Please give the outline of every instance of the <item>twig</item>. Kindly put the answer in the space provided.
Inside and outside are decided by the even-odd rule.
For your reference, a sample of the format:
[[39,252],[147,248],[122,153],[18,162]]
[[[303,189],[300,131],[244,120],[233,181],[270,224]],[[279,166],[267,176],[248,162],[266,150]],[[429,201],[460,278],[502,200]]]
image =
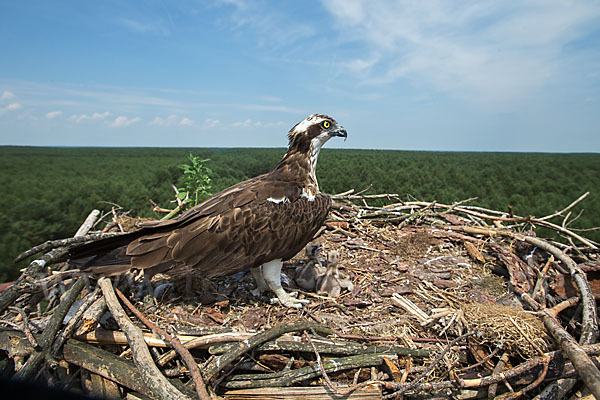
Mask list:
[[[240,341],[247,340],[254,335],[249,333],[227,332],[222,333],[205,335],[204,336],[196,337],[183,343],[183,345],[187,350],[218,343],[228,343],[234,341]],[[164,354],[158,359],[157,363],[161,366],[165,365],[176,357],[177,353],[175,350],[171,350]]]
[[[90,371],[120,384],[153,399],[166,399],[169,397],[157,397],[157,393],[150,387],[145,384],[143,375],[133,363],[125,359],[100,348],[83,343],[73,339],[69,339],[65,344],[63,350],[65,361]],[[180,388],[182,392],[188,393],[187,388],[182,385],[177,381],[173,381],[173,384]],[[192,391],[189,395],[193,395]]]
[[577,199],[574,201],[569,205],[562,210],[555,213],[538,219],[538,221],[543,221],[551,219],[557,216],[559,216],[566,211],[567,211],[573,207],[587,197],[590,193],[589,191],[582,195]]
[[136,308],[129,301],[118,289],[114,290],[123,303],[147,326],[154,332],[161,337],[165,338],[181,356],[192,376],[198,396],[201,400],[210,400],[211,398],[208,393],[199,368],[197,364],[189,352],[181,343],[177,337],[168,333],[147,318]]
[[27,338],[35,350],[40,350],[41,348],[38,342],[33,335],[29,327],[29,321],[26,312],[22,308],[14,306],[9,306],[9,310],[15,311],[21,315],[23,321],[23,325],[22,329]]
[[496,355],[502,348],[503,347],[498,346],[491,352],[486,356],[481,359],[480,361],[475,364],[470,365],[466,367],[460,369],[456,372],[465,372],[472,369],[476,368],[482,365]]
[[117,215],[114,207],[112,207],[111,211],[113,216],[113,220],[118,227],[120,232],[123,233],[124,231],[123,227],[122,226],[118,220],[118,216]]
[[360,383],[356,383],[349,387],[342,390],[335,386],[327,374],[326,370],[323,365],[320,355],[316,347],[309,336],[307,331],[304,331],[303,335],[311,345],[316,356],[318,366],[327,385],[332,391],[341,396],[345,396],[350,393],[360,388],[374,384],[379,382],[373,380]]
[[498,400],[516,399],[522,396],[529,391],[537,387],[545,378],[549,368],[550,360],[548,356],[544,356],[546,359],[544,363],[543,362],[543,367],[542,371],[538,377],[532,382],[524,388],[518,391],[513,393],[509,393],[502,396],[499,396]]
[[451,341],[438,355],[431,363],[428,368],[416,377],[413,381],[408,384],[400,384],[402,388],[391,394],[386,396],[386,398],[391,398],[410,390],[415,389],[419,386],[419,382],[423,379],[432,373],[435,368],[443,359],[443,358],[448,352],[453,347],[462,340],[474,333],[466,333]]
[[[332,355],[348,355],[385,353],[396,354],[400,356],[427,357],[431,355],[432,351],[421,349],[415,349],[406,347],[378,345],[379,346],[366,346],[357,343],[336,341],[327,341],[327,343],[320,341],[314,344],[319,352]],[[312,352],[314,348],[306,343],[298,341],[296,336],[291,339],[283,338],[266,342],[257,346],[254,350],[264,352],[280,351],[287,352]],[[230,351],[237,345],[233,343],[226,343],[209,347],[209,354],[222,354]],[[184,345],[188,347],[189,342]]]
[[47,264],[51,264],[56,260],[64,256],[68,251],[64,248],[58,248],[60,249],[55,249],[45,254],[39,259],[32,261],[26,269],[12,286],[0,294],[0,314],[10,305],[29,287],[31,287],[29,280],[39,273]]
[[[493,376],[498,374],[502,371],[509,360],[509,355],[506,351],[500,358],[498,362],[494,368],[492,372]],[[495,398],[497,389],[498,383],[492,383],[488,388],[488,400],[491,400]]]
[[232,363],[236,359],[246,352],[252,349],[262,343],[273,339],[285,333],[305,330],[308,329],[313,329],[318,332],[324,334],[332,334],[331,329],[325,326],[311,322],[300,322],[295,324],[283,325],[279,325],[274,327],[269,330],[259,333],[248,339],[236,344],[234,348],[229,352],[222,355],[205,367],[205,372],[204,376],[207,381],[215,377],[218,372]]
[[100,278],[97,283],[101,288],[108,307],[111,313],[127,337],[135,363],[141,375],[143,381],[158,398],[171,399],[187,399],[187,397],[170,383],[162,374],[155,364],[144,340],[141,331],[130,321],[118,301],[115,294],[110,280],[106,278]]
[[68,338],[72,335],[77,325],[85,311],[95,302],[98,297],[100,293],[100,288],[96,287],[94,291],[88,295],[78,309],[73,315],[61,333],[58,337],[54,342],[52,347],[51,354],[56,357],[60,349]]
[[600,399],[600,372],[586,353],[568,333],[564,329],[549,310],[543,310],[541,314],[545,327],[550,333],[570,360],[588,389],[593,393],[596,398]]
[[82,335],[95,329],[98,322],[107,309],[106,303],[104,297],[100,297],[88,308],[81,317],[81,324],[75,333],[77,335]]
[[83,288],[85,283],[81,277],[71,288],[66,294],[54,312],[39,340],[41,351],[34,351],[25,364],[12,378],[12,380],[29,380],[37,373],[40,366],[49,354],[53,342],[65,316]]
[[74,237],[78,237],[85,236],[89,231],[92,227],[98,218],[100,214],[99,210],[94,209],[90,213],[84,222],[79,228],[75,234]]
[[[290,386],[297,382],[305,381],[322,375],[320,367],[316,364],[285,372],[279,372],[268,374],[235,375],[232,380],[226,383],[225,387],[230,389],[239,388],[252,388],[276,386],[281,387]],[[323,368],[329,373],[364,367],[377,366],[381,365],[384,357],[393,358],[395,356],[388,354],[371,354],[369,355],[360,355],[331,359],[323,362]],[[384,384],[384,382],[378,381],[374,381],[369,384]]]
[[128,233],[116,232],[108,232],[104,233],[98,233],[63,239],[47,241],[24,252],[17,256],[14,261],[16,263],[21,261],[29,257],[49,249],[56,249],[58,252],[58,248],[70,245],[77,244],[89,241],[93,241],[110,237],[123,235]]
[[[96,329],[96,330],[80,335],[76,335],[75,339],[89,343],[110,344],[114,344],[123,345],[128,343],[126,335],[120,331],[110,331],[102,329]],[[151,333],[143,333],[143,339],[148,346],[157,347],[169,347],[168,343],[167,343],[155,334]],[[181,341],[188,341],[195,338],[194,336],[178,335]],[[223,340],[227,342],[227,339]]]
[[546,251],[565,264],[569,270],[580,292],[583,306],[582,329],[580,340],[580,345],[589,344],[594,342],[598,336],[598,330],[597,313],[595,304],[595,300],[585,273],[581,270],[573,260],[558,248],[541,239],[529,236],[518,234],[510,231],[475,227],[459,226],[449,226],[449,230],[489,236],[500,235],[509,237],[532,244]]

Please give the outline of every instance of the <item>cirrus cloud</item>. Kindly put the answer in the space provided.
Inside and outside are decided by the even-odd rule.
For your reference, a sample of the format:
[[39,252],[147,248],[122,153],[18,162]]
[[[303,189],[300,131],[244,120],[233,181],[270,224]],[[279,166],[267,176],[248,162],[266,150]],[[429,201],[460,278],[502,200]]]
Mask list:
[[525,97],[541,88],[553,85],[560,79],[566,79],[564,68],[577,54],[577,46],[571,45],[595,30],[600,19],[600,3],[592,1],[533,0],[524,2],[512,1],[467,2],[461,1],[409,1],[323,0],[324,6],[335,19],[335,25],[341,41],[352,43],[358,51],[349,55],[340,65],[351,75],[359,78],[364,84],[381,85],[405,81],[477,100],[506,101]]

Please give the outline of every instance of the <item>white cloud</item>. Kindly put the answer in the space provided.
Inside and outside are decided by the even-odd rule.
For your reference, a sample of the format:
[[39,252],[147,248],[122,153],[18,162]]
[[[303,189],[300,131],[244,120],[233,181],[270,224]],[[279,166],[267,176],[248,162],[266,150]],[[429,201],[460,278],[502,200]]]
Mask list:
[[166,127],[175,126],[192,126],[196,123],[189,118],[185,117],[180,117],[174,114],[172,114],[165,118],[156,117],[147,125],[154,126]]
[[567,62],[565,51],[571,42],[591,32],[600,18],[600,3],[591,1],[533,0],[525,2],[496,1],[486,2],[442,1],[413,1],[322,0],[325,7],[335,18],[340,37],[359,47],[354,56],[340,63],[350,74],[357,75],[367,84],[384,84],[407,80],[464,96],[487,100],[508,100],[525,96],[538,89],[555,82],[563,62]]
[[179,116],[172,114],[167,117],[167,118],[156,117],[148,124],[151,125],[160,126],[162,127],[173,126],[177,124],[179,120]]
[[62,115],[62,111],[51,111],[53,112],[49,112],[45,115],[47,119],[53,119],[61,116]]
[[263,125],[266,127],[283,127],[287,126],[287,123],[283,121],[278,121],[274,122],[268,122]]
[[251,119],[247,119],[247,120],[239,122],[236,122],[232,123],[232,126],[235,127],[248,127],[252,125],[253,123]]
[[141,120],[142,119],[138,117],[128,118],[124,116],[119,116],[115,118],[115,120],[109,125],[112,127],[126,127],[131,125]]
[[106,111],[102,113],[98,113],[96,112],[92,114],[92,119],[103,120],[109,117],[112,113]]
[[21,104],[17,103],[12,103],[2,108],[0,108],[0,115],[4,114],[8,112],[15,111],[22,108]]
[[217,127],[220,126],[220,120],[214,119],[209,119],[211,118],[207,119],[203,122],[202,127],[208,129],[212,129]]
[[244,128],[249,127],[269,126],[273,126],[273,124],[271,123],[263,123],[260,121],[254,121],[250,119],[248,119],[244,121],[240,121],[232,123],[233,128],[234,127],[240,127]]
[[134,32],[141,34],[147,34],[159,36],[170,36],[170,32],[168,28],[165,27],[163,23],[159,20],[143,22],[136,20],[128,18],[119,18],[117,21],[119,25],[120,25]]
[[194,121],[186,117],[183,117],[179,123],[178,125],[181,126],[190,126],[194,125]]
[[69,117],[68,120],[74,122],[79,123],[88,120],[104,120],[113,114],[107,111],[106,112],[100,113],[96,112],[91,115],[85,114],[74,114]]
[[9,100],[15,98],[15,94],[9,91],[4,91],[0,97],[0,100]]

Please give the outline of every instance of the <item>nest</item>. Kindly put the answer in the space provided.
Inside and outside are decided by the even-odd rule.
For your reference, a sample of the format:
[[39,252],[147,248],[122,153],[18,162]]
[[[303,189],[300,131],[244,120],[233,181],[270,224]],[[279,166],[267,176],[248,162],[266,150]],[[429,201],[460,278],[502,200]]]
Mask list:
[[[573,353],[567,353],[568,363],[557,349],[572,337],[580,337],[583,345],[591,344],[598,327],[590,318],[596,312],[592,293],[584,292],[579,301],[579,290],[586,290],[586,276],[570,274],[581,269],[590,272],[588,284],[597,288],[595,273],[599,268],[595,244],[585,239],[578,248],[538,238],[530,228],[539,221],[459,204],[447,205],[422,202],[397,202],[381,208],[367,205],[371,199],[395,198],[391,195],[357,196],[338,195],[325,228],[315,240],[328,252],[338,252],[340,271],[354,286],[334,298],[299,289],[295,282],[296,272],[308,261],[302,252],[283,266],[283,286],[311,302],[301,310],[292,310],[271,303],[269,296],[256,299],[251,293],[255,283],[249,273],[209,280],[185,269],[158,275],[149,283],[135,270],[113,281],[94,280],[60,262],[70,246],[120,232],[94,233],[84,237],[48,242],[25,253],[21,258],[44,252],[9,289],[0,294],[0,346],[7,354],[0,362],[5,374],[100,396],[121,397],[140,394],[154,398],[221,396],[228,399],[313,397],[318,398],[392,398],[401,394],[406,398],[442,395],[477,397],[482,390],[492,396],[512,388],[531,398],[564,376],[575,376],[586,384],[592,380]],[[105,230],[134,228],[136,219],[116,215]],[[593,355],[594,346],[578,349]],[[496,384],[505,379],[511,386]],[[581,303],[582,313],[573,311]]]

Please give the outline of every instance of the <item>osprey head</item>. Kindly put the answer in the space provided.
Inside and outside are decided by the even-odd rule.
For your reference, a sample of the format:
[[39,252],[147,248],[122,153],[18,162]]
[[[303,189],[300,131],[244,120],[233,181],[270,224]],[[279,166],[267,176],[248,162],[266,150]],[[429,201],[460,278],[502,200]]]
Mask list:
[[295,125],[288,133],[289,144],[289,148],[304,152],[309,151],[312,146],[313,151],[318,149],[332,137],[337,136],[347,138],[347,131],[332,118],[326,115],[318,114],[312,114],[304,120]]

